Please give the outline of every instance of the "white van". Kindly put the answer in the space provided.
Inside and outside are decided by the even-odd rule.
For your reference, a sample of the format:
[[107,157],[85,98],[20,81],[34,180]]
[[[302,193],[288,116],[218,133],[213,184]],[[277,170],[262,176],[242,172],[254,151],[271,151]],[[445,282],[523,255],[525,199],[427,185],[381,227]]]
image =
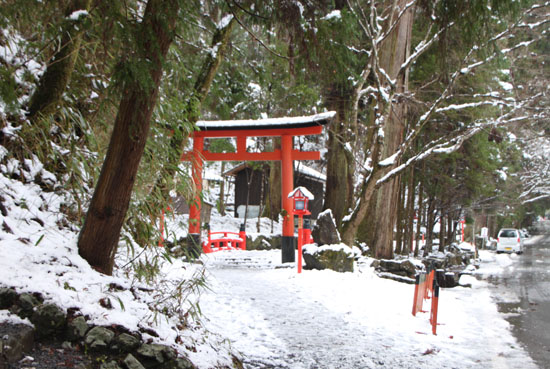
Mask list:
[[524,247],[524,242],[521,234],[518,229],[510,228],[504,228],[499,231],[497,241],[497,253],[505,252],[510,253],[514,252],[519,254],[523,253]]

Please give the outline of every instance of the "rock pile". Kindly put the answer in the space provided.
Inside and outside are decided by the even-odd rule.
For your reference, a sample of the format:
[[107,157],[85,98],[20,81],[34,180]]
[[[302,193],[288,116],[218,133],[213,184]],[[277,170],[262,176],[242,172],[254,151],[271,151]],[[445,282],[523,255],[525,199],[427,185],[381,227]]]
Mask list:
[[88,354],[88,358],[77,365],[79,369],[99,368],[104,369],[146,369],[150,368],[167,369],[191,369],[196,368],[189,359],[180,355],[171,347],[149,342],[144,342],[139,332],[129,332],[124,327],[116,326],[103,327],[90,325],[84,316],[80,315],[78,311],[72,309],[66,313],[56,305],[44,302],[41,296],[37,294],[17,294],[12,288],[0,288],[0,309],[8,310],[22,318],[28,318],[33,325],[0,323],[0,369],[7,368],[22,359],[24,355],[32,349],[36,339],[42,341],[54,341],[63,342],[62,347],[80,347]]
[[341,243],[340,235],[330,209],[319,214],[315,225],[312,231],[312,237],[316,244],[305,245],[303,251],[303,256],[305,263],[304,269],[315,269],[319,270],[328,269],[340,272],[353,272],[354,266],[355,254],[351,248],[346,245]]
[[412,261],[408,259],[400,260],[386,260],[382,259],[380,260],[374,260],[371,266],[374,267],[376,272],[379,277],[390,279],[411,284],[415,284],[415,276],[421,270]]
[[353,272],[355,256],[351,248],[344,244],[318,246],[315,244],[310,244],[303,247],[303,257],[306,264],[303,269],[312,269],[321,270],[328,269],[340,272]]

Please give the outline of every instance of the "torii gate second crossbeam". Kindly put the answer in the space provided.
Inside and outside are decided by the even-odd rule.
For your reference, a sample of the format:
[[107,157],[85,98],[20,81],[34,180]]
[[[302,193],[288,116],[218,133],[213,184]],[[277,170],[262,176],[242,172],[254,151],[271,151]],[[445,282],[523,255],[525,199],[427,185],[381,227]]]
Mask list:
[[[282,206],[285,211],[285,215],[283,219],[282,250],[282,262],[295,262],[294,243],[294,217],[292,213],[292,199],[288,199],[288,195],[293,189],[294,183],[293,174],[293,160],[320,160],[320,153],[316,151],[302,151],[293,149],[293,136],[314,135],[321,134],[323,127],[335,116],[336,112],[327,112],[311,116],[249,120],[223,121],[197,121],[198,130],[193,133],[193,151],[182,154],[182,161],[192,161],[192,174],[197,193],[194,203],[190,204],[189,221],[188,243],[194,245],[193,250],[197,255],[201,251],[200,229],[200,216],[201,202],[199,194],[202,189],[202,176],[203,160],[218,161],[281,161]],[[270,152],[248,152],[246,145],[247,137],[281,137],[281,148]],[[236,152],[227,153],[213,153],[204,149],[204,138],[224,138],[227,137],[235,137],[237,144]]]

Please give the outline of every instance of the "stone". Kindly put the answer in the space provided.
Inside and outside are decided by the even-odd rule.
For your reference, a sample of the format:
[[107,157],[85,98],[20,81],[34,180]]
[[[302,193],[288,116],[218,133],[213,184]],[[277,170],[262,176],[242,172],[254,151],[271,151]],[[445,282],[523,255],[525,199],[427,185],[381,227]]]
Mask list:
[[339,244],[341,240],[338,230],[330,209],[328,209],[319,214],[315,225],[312,231],[312,235],[313,239],[319,246],[328,245]]
[[0,309],[7,309],[9,308],[16,303],[17,299],[18,296],[16,291],[10,288],[0,288]]
[[196,368],[190,360],[184,357],[180,357],[182,358],[177,358],[175,361],[176,369],[194,369]]
[[314,269],[321,270],[328,269],[340,272],[353,272],[354,260],[354,254],[350,247],[343,244],[335,245],[325,245],[320,247],[315,244],[310,244],[305,246],[304,245],[303,254],[304,260],[306,264],[304,269]]
[[122,352],[130,352],[138,348],[141,343],[140,343],[139,339],[127,333],[122,333],[116,337],[113,342],[112,349]]
[[114,336],[114,332],[104,327],[96,326],[89,331],[86,335],[85,339],[85,343],[90,349],[95,350],[102,350],[107,348],[111,342]]
[[124,364],[126,365],[127,369],[145,369],[145,368],[132,354],[128,354],[124,360]]
[[14,363],[23,358],[25,352],[31,351],[34,343],[34,328],[28,325],[22,324],[0,323],[0,358],[2,358],[8,363]]
[[100,369],[122,369],[117,363],[116,361],[108,361],[110,362],[103,363],[100,365]]
[[143,344],[137,351],[138,356],[145,367],[152,367],[160,365],[173,360],[177,357],[176,356],[172,349],[166,346],[161,345],[157,344]]
[[414,279],[417,273],[417,269],[415,265],[409,260],[387,260],[381,259],[375,267],[375,270],[379,272],[386,272],[400,276]]
[[264,235],[259,235],[253,238],[249,236],[246,237],[246,250],[264,250],[281,249],[281,237],[267,237]]
[[456,272],[444,270],[439,269],[441,270],[436,270],[436,277],[437,283],[440,287],[445,288],[452,288],[458,286],[459,282],[460,274],[458,271]]
[[38,306],[32,315],[31,321],[35,326],[37,335],[40,337],[44,337],[60,333],[65,329],[66,319],[66,315],[59,307],[54,304],[45,304]]
[[445,257],[445,265],[446,267],[453,266],[458,266],[463,264],[463,258],[461,254],[449,253],[447,253]]
[[19,297],[17,304],[19,306],[20,310],[19,315],[23,317],[29,317],[33,316],[34,308],[40,304],[39,300],[37,299],[32,295],[27,293],[22,293]]
[[84,317],[83,316],[79,316],[68,322],[67,327],[67,337],[70,341],[74,341],[85,337],[87,330],[88,332],[89,327]]

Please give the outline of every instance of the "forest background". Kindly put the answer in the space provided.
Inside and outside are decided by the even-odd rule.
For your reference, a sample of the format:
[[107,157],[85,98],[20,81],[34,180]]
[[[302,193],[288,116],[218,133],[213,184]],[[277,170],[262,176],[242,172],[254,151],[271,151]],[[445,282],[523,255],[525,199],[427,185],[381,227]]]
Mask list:
[[[307,115],[331,109],[337,113],[321,141],[312,143],[323,149],[322,161],[311,164],[327,174],[325,208],[331,208],[346,243],[365,242],[375,258],[392,258],[395,253],[409,253],[422,225],[426,226],[428,244],[433,241],[432,226],[440,221],[440,247],[453,238],[461,219],[472,225],[523,227],[548,208],[549,170],[548,71],[550,2],[482,0],[458,1],[327,1],[199,1],[3,0],[0,10],[1,144],[10,151],[1,160],[36,158],[65,183],[68,199],[64,211],[70,224],[80,230],[79,253],[97,270],[111,275],[121,234],[142,246],[156,244],[156,220],[175,192],[192,199],[195,190],[180,156],[198,119],[242,119]],[[264,215],[278,219],[280,212],[280,191],[272,190]],[[212,142],[212,150],[233,150],[228,139]],[[278,163],[271,163],[271,184],[278,183]],[[272,149],[281,143],[259,139],[257,145]],[[313,144],[301,140],[296,145]]]

